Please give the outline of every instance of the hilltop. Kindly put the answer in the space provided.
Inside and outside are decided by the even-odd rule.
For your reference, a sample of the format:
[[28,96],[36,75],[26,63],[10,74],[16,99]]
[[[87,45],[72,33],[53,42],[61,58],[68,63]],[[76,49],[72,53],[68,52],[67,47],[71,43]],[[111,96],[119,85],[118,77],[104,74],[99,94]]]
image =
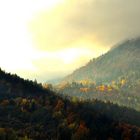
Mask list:
[[133,39],[125,41],[112,47],[108,52],[101,56],[97,58],[90,61],[89,63],[82,67],[76,70],[71,74],[67,76],[62,80],[64,81],[71,82],[75,81],[75,82],[83,80],[89,80],[94,81],[97,83],[104,83],[102,84],[113,82],[111,81],[115,81],[123,77],[131,79],[132,78],[134,79],[132,80],[140,79],[140,38],[135,38],[137,39]]

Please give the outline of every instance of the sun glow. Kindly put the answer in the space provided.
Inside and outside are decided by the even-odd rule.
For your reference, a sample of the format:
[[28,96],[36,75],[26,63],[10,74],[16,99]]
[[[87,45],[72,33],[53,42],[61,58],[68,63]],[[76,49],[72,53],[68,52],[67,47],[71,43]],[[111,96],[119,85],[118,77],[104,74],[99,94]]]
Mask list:
[[[66,9],[71,7],[69,4],[70,0],[24,0],[5,0],[0,2],[0,57],[0,67],[12,73],[16,73],[24,78],[28,78],[32,79],[36,78],[42,82],[42,79],[46,80],[46,77],[50,79],[61,75],[65,75],[71,72],[77,68],[83,65],[91,59],[98,56],[103,51],[101,47],[97,44],[95,39],[91,36],[76,34],[81,30],[77,31],[70,27],[71,25],[67,19],[67,14],[64,13],[70,11]],[[74,0],[71,1],[74,3]]]
[[58,59],[63,62],[64,65],[67,65],[72,64],[80,58],[82,57],[89,56],[90,58],[91,54],[91,51],[89,49],[83,48],[78,48],[74,47],[76,48],[71,48],[63,49],[59,51],[55,52],[53,52],[53,58],[56,58],[57,61]]
[[27,70],[32,71],[36,70],[32,63],[34,59],[38,59],[37,58],[42,56],[43,55],[39,51],[34,48],[34,43],[32,42],[32,38],[30,33],[28,29],[28,22],[38,13],[42,11],[48,11],[54,8],[63,2],[63,0],[20,0],[22,1],[16,0],[7,0],[3,1],[0,1],[0,16],[1,20],[0,25],[0,39],[1,37],[0,46],[0,66],[1,68],[11,72],[17,72]]
[[[65,1],[63,0],[42,0],[42,2],[45,6],[45,10],[46,8],[46,7],[50,9],[51,8],[57,5],[58,4],[62,3],[63,2]],[[39,0],[39,1],[40,1],[41,0]]]

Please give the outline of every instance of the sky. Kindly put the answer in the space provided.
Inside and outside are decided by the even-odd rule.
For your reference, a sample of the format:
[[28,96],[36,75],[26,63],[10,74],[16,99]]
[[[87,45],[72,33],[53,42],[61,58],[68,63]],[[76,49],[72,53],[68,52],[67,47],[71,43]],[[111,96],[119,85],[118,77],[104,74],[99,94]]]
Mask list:
[[139,36],[140,34],[140,7],[139,9],[140,1],[138,0],[69,0],[3,0],[5,1],[0,0],[0,67],[8,72],[15,73],[24,78],[32,79],[32,80],[36,79],[40,82],[44,82],[48,80],[57,78],[62,77],[70,73],[74,70],[86,64],[90,59],[95,58],[101,55],[109,50],[112,46],[121,41]]

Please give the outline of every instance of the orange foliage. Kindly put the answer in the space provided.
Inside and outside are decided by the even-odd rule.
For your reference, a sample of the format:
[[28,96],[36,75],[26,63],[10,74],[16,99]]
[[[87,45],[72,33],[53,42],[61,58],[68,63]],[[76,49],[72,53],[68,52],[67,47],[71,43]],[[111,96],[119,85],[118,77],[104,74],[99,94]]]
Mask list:
[[90,91],[90,89],[88,88],[80,88],[80,92],[85,92],[86,93]]
[[96,88],[96,89],[100,91],[106,91],[107,89],[108,88],[104,85],[101,85]]
[[45,83],[44,85],[43,83],[43,88],[48,89],[52,89],[52,84],[49,84]]
[[67,123],[70,124],[74,122],[74,120],[75,116],[73,112],[69,114],[67,118]]
[[57,111],[61,110],[64,106],[64,102],[63,101],[59,99],[57,102],[56,106],[55,107],[56,112]]
[[7,100],[3,100],[1,103],[2,106],[7,106],[9,103],[9,101]]
[[78,140],[83,139],[87,139],[88,133],[89,135],[89,130],[86,126],[85,122],[81,121],[77,130],[75,134],[75,138]]

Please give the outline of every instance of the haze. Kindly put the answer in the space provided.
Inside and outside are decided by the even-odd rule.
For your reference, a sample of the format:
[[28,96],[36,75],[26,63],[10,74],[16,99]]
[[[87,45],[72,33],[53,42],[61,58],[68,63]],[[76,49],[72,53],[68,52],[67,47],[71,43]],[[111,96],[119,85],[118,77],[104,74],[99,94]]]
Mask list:
[[0,2],[0,67],[5,70],[10,72],[15,73],[25,78],[33,79],[37,79],[39,82],[43,82],[52,79],[64,76],[70,73],[77,68],[81,66],[86,64],[89,60],[102,54],[109,50],[113,45],[125,39],[132,38],[139,36],[140,32],[140,7],[139,9],[140,1],[138,0],[79,0],[17,0],[5,0]]

